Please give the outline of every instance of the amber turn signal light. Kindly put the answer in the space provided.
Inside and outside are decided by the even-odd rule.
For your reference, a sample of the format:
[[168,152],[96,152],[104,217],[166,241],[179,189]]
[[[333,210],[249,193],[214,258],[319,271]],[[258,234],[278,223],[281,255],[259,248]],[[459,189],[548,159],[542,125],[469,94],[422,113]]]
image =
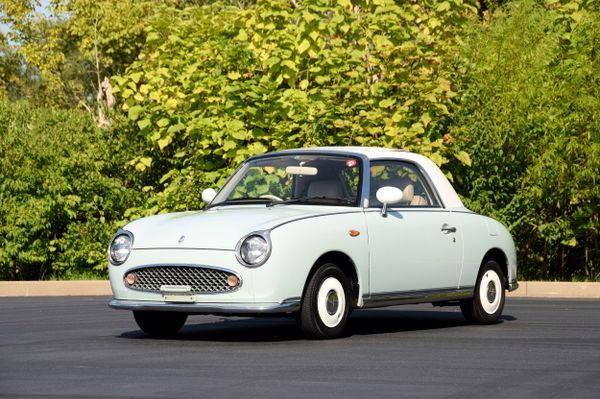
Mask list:
[[126,277],[126,280],[127,284],[131,286],[135,284],[135,282],[136,278],[134,273],[128,273]]
[[238,285],[239,284],[239,280],[237,276],[233,275],[230,275],[227,279],[227,283],[230,287],[234,287]]

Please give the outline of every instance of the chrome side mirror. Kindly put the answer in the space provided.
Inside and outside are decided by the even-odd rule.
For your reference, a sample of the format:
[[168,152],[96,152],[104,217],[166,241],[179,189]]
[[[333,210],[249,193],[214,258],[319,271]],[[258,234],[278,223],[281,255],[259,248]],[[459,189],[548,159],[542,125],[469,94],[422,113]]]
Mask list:
[[387,217],[387,208],[388,204],[394,204],[398,203],[402,200],[403,194],[402,190],[398,188],[390,186],[384,186],[377,190],[376,195],[377,200],[383,204],[381,214],[383,217]]
[[211,188],[206,188],[208,189],[203,190],[202,195],[202,199],[207,205],[211,203],[214,198],[215,198],[217,194],[215,190]]

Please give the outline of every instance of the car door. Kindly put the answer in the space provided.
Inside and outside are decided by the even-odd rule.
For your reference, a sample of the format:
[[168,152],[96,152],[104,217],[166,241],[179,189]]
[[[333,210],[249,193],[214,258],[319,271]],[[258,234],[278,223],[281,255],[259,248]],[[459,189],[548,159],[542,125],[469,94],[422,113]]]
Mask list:
[[[408,162],[393,160],[371,161],[371,190],[368,209],[365,214],[369,237],[371,280],[370,294],[396,293],[412,291],[447,290],[457,289],[459,283],[462,260],[462,239],[458,224],[457,215],[444,209],[439,202],[420,169],[414,164]],[[385,217],[381,211],[382,204],[376,200],[376,190],[384,186],[394,186],[404,191],[401,203],[389,205]]]

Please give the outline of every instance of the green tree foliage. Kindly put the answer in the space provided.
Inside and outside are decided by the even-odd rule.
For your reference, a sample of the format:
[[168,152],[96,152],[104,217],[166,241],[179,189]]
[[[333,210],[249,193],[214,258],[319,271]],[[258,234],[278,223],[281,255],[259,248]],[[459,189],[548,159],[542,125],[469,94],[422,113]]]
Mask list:
[[[600,3],[596,0],[354,0],[97,0],[52,0],[48,9],[41,13],[39,1],[0,0],[0,22],[10,25],[10,34],[0,36],[0,279],[29,279],[105,273],[105,247],[117,226],[139,216],[199,207],[202,188],[219,185],[245,157],[270,150],[321,145],[367,145],[404,148],[428,155],[452,176],[469,208],[502,220],[516,237],[522,279],[600,279],[598,231],[599,226],[600,114]],[[97,100],[99,81],[110,74],[119,103],[110,129],[98,130],[92,116],[72,107],[104,112]],[[63,111],[31,105],[63,107]],[[26,98],[29,103],[6,101]]]
[[453,134],[459,138],[460,146],[472,156],[473,166],[454,173],[465,178],[462,182],[464,199],[472,209],[496,217],[509,226],[516,239],[521,265],[521,277],[527,279],[570,279],[575,278],[598,279],[600,254],[598,241],[600,190],[598,175],[600,168],[600,12],[592,7],[594,2],[549,2],[545,5],[531,0],[510,3],[489,19],[471,23],[471,37],[466,40],[465,51],[466,62],[460,72],[463,79],[461,106],[455,117]]
[[295,8],[285,0],[264,0],[248,10],[217,4],[182,9],[163,8],[147,29],[146,46],[124,76],[113,78],[123,108],[148,140],[147,150],[131,162],[139,171],[159,175],[158,184],[147,187],[154,193],[151,204],[140,211],[176,210],[199,206],[199,185],[220,185],[233,167],[249,156],[275,149],[323,145],[359,145],[403,148],[423,153],[442,166],[455,155],[468,164],[467,153],[454,154],[444,142],[443,136],[455,93],[442,59],[456,46],[460,25],[475,8],[460,1],[429,2],[411,1],[398,4],[390,0],[351,3],[347,0],[304,0]]
[[0,101],[0,279],[36,279],[84,273],[104,277],[106,268],[106,246],[121,219],[126,207],[135,201],[136,191],[125,189],[121,178],[124,162],[119,141],[105,131],[97,129],[87,113],[71,111],[55,111],[33,107],[25,103]]
[[37,71],[36,79],[42,83],[37,85],[36,94],[24,93],[22,97],[41,105],[68,107],[76,105],[91,106],[95,104],[100,83],[103,79],[122,72],[137,56],[140,47],[144,42],[144,28],[149,17],[153,15],[157,6],[170,0],[52,0],[46,9],[40,9],[40,1],[0,0],[0,21],[10,25],[10,37],[18,46],[18,50],[27,65]]
[[5,98],[12,98],[13,88],[19,87],[20,77],[20,57],[17,55],[15,50],[9,44],[7,39],[4,34],[0,31],[0,99]]

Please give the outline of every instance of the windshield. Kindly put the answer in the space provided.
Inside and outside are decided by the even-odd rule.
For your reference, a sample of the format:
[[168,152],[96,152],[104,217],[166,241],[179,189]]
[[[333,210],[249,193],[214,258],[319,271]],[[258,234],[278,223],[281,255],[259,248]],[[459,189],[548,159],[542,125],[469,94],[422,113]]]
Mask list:
[[236,172],[211,203],[211,206],[232,204],[263,203],[272,205],[280,203],[339,205],[354,206],[358,205],[359,197],[361,163],[358,158],[346,156],[318,155],[295,155],[291,154],[257,159],[247,162]]

